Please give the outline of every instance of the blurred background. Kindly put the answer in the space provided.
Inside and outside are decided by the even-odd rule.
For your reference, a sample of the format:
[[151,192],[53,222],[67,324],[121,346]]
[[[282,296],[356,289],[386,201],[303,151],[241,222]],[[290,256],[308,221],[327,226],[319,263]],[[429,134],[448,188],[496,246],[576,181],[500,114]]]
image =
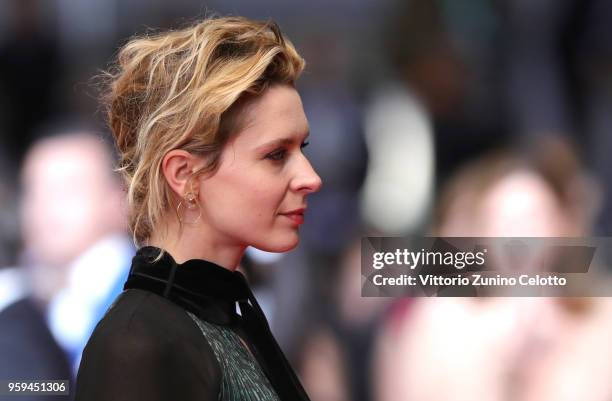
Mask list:
[[243,264],[279,341],[298,372],[313,401],[545,400],[612,400],[612,305],[607,298],[495,298],[401,299],[361,297],[360,238],[367,235],[514,236],[608,236],[612,234],[612,4],[605,0],[340,0],[336,1],[226,0],[4,0],[0,8],[0,378],[74,378],[85,341],[108,306],[120,291],[135,249],[126,231],[124,198],[119,179],[113,173],[113,148],[90,79],[108,66],[118,47],[134,34],[180,26],[203,16],[235,14],[276,21],[308,63],[298,86],[311,127],[311,144],[305,151],[324,182],[322,192],[312,195],[299,249],[280,256],[249,249]]

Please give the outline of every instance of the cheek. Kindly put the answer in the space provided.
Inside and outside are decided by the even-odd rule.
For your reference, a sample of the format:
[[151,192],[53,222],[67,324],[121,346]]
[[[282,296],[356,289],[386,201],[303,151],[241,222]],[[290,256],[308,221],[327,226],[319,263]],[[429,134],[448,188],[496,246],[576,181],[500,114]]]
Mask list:
[[283,252],[291,249],[297,245],[298,240],[297,231],[282,217],[277,214],[292,205],[283,205],[288,188],[280,177],[255,176],[252,171],[247,175],[219,176],[214,190],[205,195],[206,203],[208,207],[207,213],[211,213],[210,221],[214,229],[248,244],[260,249],[273,252]]
[[237,169],[216,176],[213,180],[203,186],[204,196],[204,201],[216,224],[225,225],[229,224],[234,228],[251,226],[250,222],[255,223],[263,223],[275,217],[284,198],[286,192],[282,184],[282,180],[277,177],[269,177],[262,173],[257,174],[251,169]]
[[284,196],[283,192],[276,186],[264,185],[267,183],[259,182],[246,184],[242,187],[238,195],[239,199],[236,206],[241,208],[240,211],[249,215],[244,218],[245,222],[251,219],[256,223],[269,224],[270,220],[274,218],[278,212]]
[[258,214],[264,214],[263,212],[271,209],[276,209],[280,204],[285,196],[286,190],[283,178],[280,174],[274,174],[262,168],[258,169],[254,168],[246,168],[236,172],[231,179],[227,181],[238,193],[238,195],[247,208],[250,204],[252,208],[258,208]]

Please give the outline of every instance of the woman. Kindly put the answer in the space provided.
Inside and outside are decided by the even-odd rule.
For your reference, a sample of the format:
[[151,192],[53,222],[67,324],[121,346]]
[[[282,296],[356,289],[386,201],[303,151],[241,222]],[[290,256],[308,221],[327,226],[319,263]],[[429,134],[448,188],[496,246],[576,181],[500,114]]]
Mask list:
[[299,225],[303,223],[307,195],[320,189],[321,181],[300,149],[307,145],[308,124],[294,83],[305,64],[290,42],[284,39],[276,25],[239,18],[207,19],[186,29],[135,39],[126,44],[119,54],[116,68],[110,73],[107,97],[108,117],[121,158],[119,169],[127,180],[131,230],[140,248],[133,260],[130,275],[121,294],[94,331],[83,354],[76,385],[77,401],[162,400],[305,400],[309,399],[269,330],[268,324],[243,276],[235,270],[247,246],[273,252],[286,252],[298,244]]

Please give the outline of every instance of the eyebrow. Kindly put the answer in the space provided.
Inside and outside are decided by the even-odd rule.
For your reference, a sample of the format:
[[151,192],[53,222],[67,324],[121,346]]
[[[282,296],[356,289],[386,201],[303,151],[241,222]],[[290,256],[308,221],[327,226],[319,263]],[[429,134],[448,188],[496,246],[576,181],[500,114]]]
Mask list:
[[[297,137],[287,137],[283,138],[279,138],[265,143],[261,145],[256,148],[258,150],[266,148],[284,145],[285,146],[293,144],[295,140],[296,142]],[[308,138],[310,136],[310,132],[307,132],[305,136],[304,135],[304,140]]]

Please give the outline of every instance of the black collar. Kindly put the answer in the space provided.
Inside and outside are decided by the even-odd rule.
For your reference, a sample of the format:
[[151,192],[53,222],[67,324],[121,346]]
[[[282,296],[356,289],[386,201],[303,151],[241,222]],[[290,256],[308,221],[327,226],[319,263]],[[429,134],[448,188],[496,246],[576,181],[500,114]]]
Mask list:
[[[237,321],[236,302],[244,301],[249,298],[250,291],[243,275],[237,271],[233,272],[212,262],[200,259],[192,259],[179,264],[174,259],[168,252],[156,247],[147,246],[138,250],[132,261],[130,273],[124,286],[125,290],[133,288],[145,290],[155,293],[168,299],[205,320],[219,325],[234,325]],[[163,251],[161,260],[153,261]]]
[[[153,262],[162,250],[154,247],[142,247],[136,254],[132,261],[132,266],[124,289],[136,288],[153,292],[170,300],[204,320],[221,325],[236,325],[243,329],[253,346],[254,352],[269,380],[283,401],[309,401],[308,397],[301,384],[277,343],[271,332],[265,316],[242,274],[238,271],[233,272],[209,261],[194,259],[178,264],[169,253],[164,251],[160,260]],[[241,316],[236,313],[237,302],[240,308]]]

